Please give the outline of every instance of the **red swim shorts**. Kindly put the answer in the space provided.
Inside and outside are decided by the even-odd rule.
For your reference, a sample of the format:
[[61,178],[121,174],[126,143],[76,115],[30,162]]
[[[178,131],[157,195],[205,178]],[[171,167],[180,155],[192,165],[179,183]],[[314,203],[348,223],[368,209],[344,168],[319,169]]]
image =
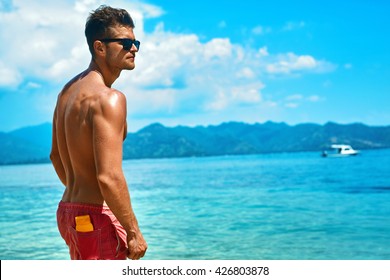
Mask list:
[[[57,212],[57,222],[60,233],[68,246],[71,259],[76,260],[109,259],[127,259],[127,240],[125,231],[111,211],[107,206],[103,206],[90,204],[61,202],[59,204]],[[75,228],[75,217],[89,214],[94,230],[89,232],[78,232]]]

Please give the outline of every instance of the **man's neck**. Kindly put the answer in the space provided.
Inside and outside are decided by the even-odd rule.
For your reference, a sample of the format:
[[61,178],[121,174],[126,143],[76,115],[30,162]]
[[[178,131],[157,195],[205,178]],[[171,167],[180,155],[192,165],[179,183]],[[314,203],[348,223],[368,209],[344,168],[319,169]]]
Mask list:
[[104,64],[98,62],[94,59],[92,59],[90,64],[88,68],[89,71],[94,71],[98,73],[102,78],[104,83],[107,87],[111,88],[111,86],[120,75],[120,71],[119,71],[116,73],[114,73],[107,68]]

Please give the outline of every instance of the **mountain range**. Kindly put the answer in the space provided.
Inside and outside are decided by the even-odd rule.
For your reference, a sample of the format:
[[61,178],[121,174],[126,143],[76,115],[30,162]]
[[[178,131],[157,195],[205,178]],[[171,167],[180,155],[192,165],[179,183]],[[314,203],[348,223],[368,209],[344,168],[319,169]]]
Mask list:
[[[166,127],[158,123],[152,124],[134,133],[129,133],[123,145],[124,159],[156,158],[231,155],[309,151],[321,151],[336,143],[349,144],[358,149],[390,148],[390,126],[369,126],[361,123],[345,124],[340,124],[329,122],[323,125],[307,123],[292,126],[285,123],[268,122],[262,123],[250,124],[238,122],[230,122],[217,125],[189,127],[185,126]],[[52,127],[50,122],[36,126],[27,127],[6,133],[0,133],[0,164],[19,164],[49,162],[49,155],[51,147],[51,139]]]

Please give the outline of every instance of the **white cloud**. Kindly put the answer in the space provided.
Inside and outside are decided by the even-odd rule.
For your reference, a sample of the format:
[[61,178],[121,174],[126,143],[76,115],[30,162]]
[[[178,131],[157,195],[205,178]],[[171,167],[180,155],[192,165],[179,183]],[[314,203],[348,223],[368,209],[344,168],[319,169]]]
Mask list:
[[54,79],[59,82],[63,82],[85,68],[90,60],[90,56],[84,35],[85,22],[89,12],[103,4],[109,4],[115,7],[123,7],[129,10],[135,22],[139,37],[143,37],[143,24],[144,18],[157,17],[163,13],[161,8],[151,5],[137,2],[128,4],[124,1],[109,1],[109,2],[93,0],[65,1],[31,1],[13,0],[14,9],[8,12],[0,12],[0,25],[8,27],[0,29],[0,40],[8,44],[1,44],[0,48],[1,54],[0,58],[15,66],[17,70],[28,76],[34,76],[44,79]]
[[83,46],[74,46],[70,51],[67,57],[59,60],[46,70],[43,72],[47,77],[52,78],[60,82],[65,77],[69,78],[73,75],[77,74],[75,72],[80,72],[88,65],[90,58],[90,54],[87,48]]
[[237,72],[236,77],[239,78],[248,78],[246,79],[254,78],[256,75],[253,70],[249,67],[245,67],[241,69]]
[[0,86],[5,86],[12,87],[16,86],[22,81],[22,77],[20,73],[17,70],[10,67],[6,64],[0,61]]
[[264,35],[268,33],[271,33],[272,32],[272,28],[267,26],[258,25],[251,29],[253,35]]
[[266,27],[258,25],[259,26],[257,26],[252,29],[252,33],[255,35],[263,35],[267,33],[269,33],[273,30],[269,27]]
[[0,18],[0,25],[8,28],[2,28],[0,32],[0,37],[2,41],[8,43],[0,45],[1,57],[14,66],[26,76],[34,76],[44,79],[49,77],[45,75],[46,69],[67,56],[72,47],[78,44],[84,43],[83,34],[74,31],[77,30],[82,30],[83,21],[81,15],[74,11],[71,5],[66,2],[54,2],[26,1],[14,0],[15,9],[9,12],[2,14]]
[[86,13],[90,11],[91,9],[92,8],[96,6],[96,1],[94,0],[79,0],[78,2],[77,0],[74,6],[75,11],[79,12],[80,13]]
[[316,95],[312,95],[308,97],[307,100],[311,102],[318,102],[322,100],[322,98],[320,96]]
[[309,55],[297,55],[293,53],[289,52],[290,53],[278,55],[275,60],[277,61],[267,64],[266,69],[268,73],[275,74],[288,74],[299,71],[304,71],[321,72],[332,71],[335,66],[330,63],[325,61],[317,60],[313,57]]
[[290,95],[284,98],[284,106],[288,108],[292,108],[294,109],[299,107],[301,105],[309,103],[307,102],[314,103],[319,102],[324,100],[325,99],[317,95],[311,95],[307,97],[301,94],[292,94],[294,95]]
[[208,110],[219,111],[225,109],[229,107],[251,105],[259,104],[262,100],[262,95],[260,91],[265,87],[262,83],[253,83],[251,84],[244,85],[238,86],[233,86],[232,88],[228,89],[221,87],[217,90],[217,94],[215,95],[213,100],[204,107]]
[[260,92],[260,91],[264,86],[264,85],[260,83],[258,84],[251,84],[233,88],[232,91],[232,99],[241,103],[247,104],[251,104],[258,103],[262,101],[262,96]]
[[38,83],[34,82],[31,82],[31,81],[27,83],[26,88],[33,89],[38,89],[42,88],[42,85]]
[[305,27],[306,23],[303,21],[299,21],[301,22],[287,22],[283,28],[281,29],[284,31],[290,31],[298,29]]
[[229,39],[223,38],[216,38],[211,40],[211,41],[206,43],[203,49],[204,51],[204,55],[207,59],[218,58],[222,58],[226,57],[231,56],[232,52],[232,44],[231,44]]
[[288,96],[284,99],[289,100],[299,100],[303,99],[303,96],[300,94],[296,94]]
[[266,47],[263,47],[258,50],[258,54],[261,56],[267,56],[269,55],[268,50],[269,49],[265,46]]
[[294,95],[290,95],[286,97],[285,96],[285,101],[284,106],[288,108],[297,108],[299,107],[301,103],[300,101],[302,101],[304,97],[300,94],[292,94]]

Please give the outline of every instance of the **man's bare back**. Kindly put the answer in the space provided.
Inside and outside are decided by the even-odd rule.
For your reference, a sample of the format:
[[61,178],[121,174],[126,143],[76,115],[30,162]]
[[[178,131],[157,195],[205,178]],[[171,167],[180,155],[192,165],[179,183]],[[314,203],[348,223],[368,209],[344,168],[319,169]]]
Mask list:
[[54,118],[56,125],[56,133],[59,153],[61,157],[64,170],[66,175],[63,178],[63,183],[67,186],[61,201],[68,202],[78,202],[96,204],[104,204],[104,199],[100,191],[96,170],[95,161],[94,146],[99,139],[93,139],[94,126],[94,122],[104,117],[102,108],[106,106],[114,106],[116,110],[122,110],[123,117],[117,119],[117,125],[123,129],[123,141],[126,136],[126,123],[125,98],[123,94],[105,86],[101,76],[98,72],[87,70],[73,79],[64,89],[59,96]]

